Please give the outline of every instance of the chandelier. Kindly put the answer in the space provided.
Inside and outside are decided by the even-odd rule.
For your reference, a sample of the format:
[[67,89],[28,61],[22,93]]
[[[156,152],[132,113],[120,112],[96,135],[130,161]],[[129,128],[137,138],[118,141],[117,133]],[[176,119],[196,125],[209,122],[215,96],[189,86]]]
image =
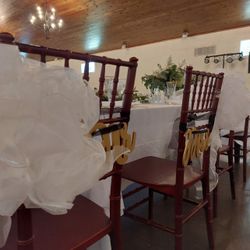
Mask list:
[[33,25],[35,25],[42,28],[45,34],[46,39],[49,39],[49,34],[51,31],[58,30],[63,26],[63,20],[57,17],[56,13],[56,9],[52,7],[49,8],[48,5],[47,1],[45,2],[45,6],[44,10],[41,6],[36,6],[36,11],[38,12],[34,15],[31,15],[30,19],[30,23]]

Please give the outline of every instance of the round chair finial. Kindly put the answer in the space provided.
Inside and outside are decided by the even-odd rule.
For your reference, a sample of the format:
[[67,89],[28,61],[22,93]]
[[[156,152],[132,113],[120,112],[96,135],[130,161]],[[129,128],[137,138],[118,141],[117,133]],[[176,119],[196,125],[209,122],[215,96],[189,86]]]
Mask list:
[[10,33],[6,32],[1,32],[0,35],[0,42],[5,43],[11,43],[15,40],[14,36]]

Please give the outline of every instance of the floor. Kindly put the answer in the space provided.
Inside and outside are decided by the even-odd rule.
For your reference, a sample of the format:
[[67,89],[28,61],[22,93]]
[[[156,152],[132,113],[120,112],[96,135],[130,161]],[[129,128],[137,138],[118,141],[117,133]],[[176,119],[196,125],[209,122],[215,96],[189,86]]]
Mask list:
[[[218,215],[214,222],[215,250],[246,250],[250,249],[250,178],[246,185],[243,185],[242,178],[242,166],[236,165],[235,168],[236,194],[236,199],[234,202],[231,198],[229,180],[229,176],[225,174],[221,176],[218,194]],[[132,220],[123,216],[122,221],[123,238],[124,250],[174,250],[174,237],[170,234]],[[184,226],[184,250],[209,250],[207,238],[204,213],[202,210]],[[157,194],[155,197],[155,208],[154,212],[157,220],[171,224],[170,216],[173,212],[174,203],[172,198],[165,199],[162,195]],[[147,207],[143,205],[136,211],[141,214],[147,214]],[[184,209],[187,209],[193,205],[190,204],[185,204]],[[133,202],[130,197],[126,204]],[[138,195],[142,196],[143,194]]]

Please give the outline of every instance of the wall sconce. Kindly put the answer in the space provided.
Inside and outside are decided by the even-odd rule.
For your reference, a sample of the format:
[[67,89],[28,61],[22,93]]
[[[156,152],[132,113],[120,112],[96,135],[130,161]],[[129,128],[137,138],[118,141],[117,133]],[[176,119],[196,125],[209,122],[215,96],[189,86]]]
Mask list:
[[214,63],[216,64],[220,62],[220,59],[217,57],[214,58]]
[[207,55],[204,59],[204,63],[207,64],[210,62],[210,58],[213,58],[213,62],[216,64],[220,62],[222,62],[222,66],[224,69],[225,64],[225,60],[228,63],[232,63],[235,59],[239,59],[237,60],[242,61],[244,59],[243,54],[244,53],[240,52],[238,53],[234,53],[220,54],[208,56]]
[[210,59],[207,57],[204,58],[204,63],[207,64],[210,62]]
[[232,59],[234,58],[230,56],[226,58],[226,62],[228,63],[232,63],[234,59]]

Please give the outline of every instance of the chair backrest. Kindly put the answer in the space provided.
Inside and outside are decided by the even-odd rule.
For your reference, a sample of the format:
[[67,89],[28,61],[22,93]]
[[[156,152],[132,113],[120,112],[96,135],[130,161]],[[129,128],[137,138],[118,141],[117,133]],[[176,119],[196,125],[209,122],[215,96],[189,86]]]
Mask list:
[[[132,98],[138,58],[133,57],[128,61],[92,55],[84,53],[74,52],[67,50],[62,50],[40,46],[25,44],[14,41],[14,37],[9,33],[0,33],[0,42],[8,44],[18,45],[20,52],[22,52],[39,56],[41,62],[46,63],[47,59],[51,60],[54,58],[64,59],[64,67],[70,67],[70,60],[77,60],[85,63],[83,79],[89,82],[90,78],[89,65],[91,61],[99,65],[95,68],[101,71],[94,74],[99,74],[99,84],[97,94],[100,99],[100,121],[104,123],[123,122],[127,122],[129,121]],[[105,108],[103,108],[104,94],[106,90],[105,87],[105,82],[108,77],[106,75],[106,70],[108,66],[110,72],[111,70],[114,74],[110,88],[111,94],[110,100],[108,104]],[[127,75],[123,92],[123,99],[121,107],[116,107],[117,102],[116,101],[118,93],[119,84],[124,83],[124,76],[120,78],[120,70],[127,71]]]
[[244,141],[248,141],[247,140],[249,136],[248,134],[249,128],[249,117],[248,115],[245,119],[244,128],[244,134],[243,132]]
[[[198,117],[206,117],[206,120],[200,126],[192,125],[192,127],[196,127],[197,131],[206,131],[209,133],[212,131],[213,127],[218,104],[219,98],[220,93],[224,76],[223,73],[217,74],[207,73],[205,72],[193,71],[193,67],[189,66],[186,69],[184,90],[182,103],[180,123],[179,128],[178,151],[177,166],[176,181],[176,185],[182,185],[183,181],[183,155],[185,148],[185,134],[188,128],[190,123],[194,122],[200,118]],[[203,171],[208,172],[209,160],[209,147],[203,154]]]

